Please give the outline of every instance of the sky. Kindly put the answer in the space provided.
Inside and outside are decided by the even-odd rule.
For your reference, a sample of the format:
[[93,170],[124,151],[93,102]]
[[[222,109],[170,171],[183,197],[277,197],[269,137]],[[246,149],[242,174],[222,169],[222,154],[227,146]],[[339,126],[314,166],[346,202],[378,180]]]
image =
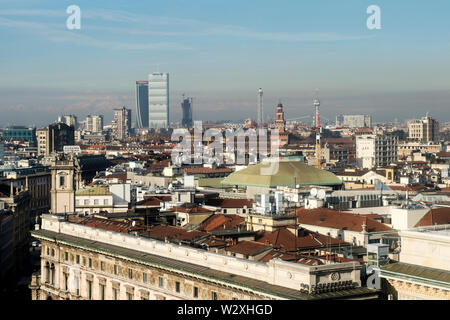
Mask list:
[[[313,115],[312,101],[317,88],[321,103],[321,116],[332,121],[338,113],[371,114],[374,121],[404,120],[423,116],[427,112],[440,121],[450,121],[450,2],[446,0],[414,1],[351,0],[291,1],[242,0],[88,1],[73,0],[65,1],[0,0],[0,128],[11,124],[43,126],[55,121],[58,115],[75,113],[81,121],[88,114],[104,114],[106,123],[112,120],[113,109],[124,105],[132,109],[135,120],[135,80],[147,80],[149,72],[160,71],[170,73],[170,119],[176,121],[181,119],[181,98],[183,93],[193,98],[194,118],[198,120],[238,120],[256,116],[257,90],[260,86],[264,91],[264,113],[266,120],[274,117],[276,104],[282,101],[288,119]],[[65,11],[72,4],[81,8],[81,29],[69,30],[65,24],[69,14]],[[381,29],[369,30],[365,24],[370,15],[366,11],[369,5],[378,5],[381,10]]]

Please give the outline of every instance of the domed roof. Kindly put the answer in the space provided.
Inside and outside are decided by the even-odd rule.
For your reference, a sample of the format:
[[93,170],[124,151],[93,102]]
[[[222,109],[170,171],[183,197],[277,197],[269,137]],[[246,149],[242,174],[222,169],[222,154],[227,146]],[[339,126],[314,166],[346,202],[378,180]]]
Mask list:
[[313,167],[298,161],[280,161],[278,171],[272,175],[264,175],[262,170],[265,168],[269,168],[270,164],[268,163],[262,163],[250,166],[244,169],[238,171],[231,174],[222,181],[222,184],[230,185],[253,186],[269,187],[286,186],[291,186],[294,184],[303,186],[308,185],[321,185],[325,186],[340,185],[343,183],[337,176],[330,172]]

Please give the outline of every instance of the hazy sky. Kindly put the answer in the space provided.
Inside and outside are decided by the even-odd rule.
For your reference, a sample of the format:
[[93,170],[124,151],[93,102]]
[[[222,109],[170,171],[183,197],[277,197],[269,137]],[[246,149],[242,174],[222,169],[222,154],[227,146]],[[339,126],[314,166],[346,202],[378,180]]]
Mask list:
[[[170,73],[171,120],[180,120],[181,93],[194,97],[194,118],[204,120],[230,119],[235,120],[256,116],[256,94],[259,87],[264,89],[265,116],[272,116],[279,99],[285,106],[288,119],[313,114],[312,100],[315,89],[319,88],[322,116],[333,120],[337,113],[369,113],[377,121],[392,120],[396,117],[401,120],[422,116],[427,111],[440,121],[450,121],[450,2],[446,0],[418,1],[345,0],[313,1],[178,0],[124,1],[16,1],[0,0],[0,125],[17,124],[42,126],[54,121],[59,114],[76,114],[81,121],[88,113],[104,113],[106,122],[112,120],[112,109],[124,105],[132,109],[135,118],[134,80],[147,80],[148,73],[159,70]],[[367,30],[367,7],[373,3],[381,8],[381,30]],[[74,4],[81,8],[81,30],[66,29],[67,7]]]

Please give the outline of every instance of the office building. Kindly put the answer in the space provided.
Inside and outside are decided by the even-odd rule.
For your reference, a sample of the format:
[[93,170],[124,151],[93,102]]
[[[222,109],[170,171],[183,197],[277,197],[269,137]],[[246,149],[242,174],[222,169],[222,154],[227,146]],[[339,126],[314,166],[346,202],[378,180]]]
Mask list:
[[36,130],[37,141],[38,145],[38,156],[49,156],[53,152],[59,152],[63,151],[63,147],[67,145],[74,145],[74,131],[75,131],[73,126],[69,126],[62,122],[58,123],[52,124],[45,128]]
[[88,115],[85,120],[85,131],[93,133],[101,133],[103,130],[103,116],[101,115]]
[[31,145],[36,143],[36,129],[32,127],[16,126],[9,126],[11,127],[4,128],[3,131],[2,138],[5,140],[22,140],[29,141]]
[[148,105],[149,109],[149,128],[168,128],[169,124],[169,74],[156,72],[149,74],[148,89],[148,97],[149,101]]
[[57,120],[58,124],[60,122],[67,124],[68,126],[72,126],[76,129],[78,128],[78,124],[77,117],[74,115],[62,115],[64,116],[59,116]]
[[116,139],[121,140],[126,138],[130,135],[131,127],[131,110],[124,107],[120,108],[122,109],[114,109],[114,117],[112,131],[113,129],[113,134]]
[[149,95],[148,86],[148,81],[136,81],[136,127],[140,129],[149,127],[149,104],[148,93]]
[[440,137],[439,136],[439,125],[438,121],[433,119],[427,115],[420,119],[416,120],[412,120],[408,122],[408,130],[409,136],[408,134],[409,139],[420,142],[439,142]]
[[184,98],[184,95],[183,97],[183,101],[181,104],[183,117],[182,120],[182,127],[186,127],[189,128],[193,126],[192,113],[192,98]]
[[337,116],[336,117],[336,126],[341,127],[358,128],[365,127],[369,127],[369,129],[372,125],[372,120],[370,115],[339,115]]
[[388,135],[367,134],[363,135],[356,136],[356,151],[357,165],[359,168],[370,169],[378,167],[388,166],[398,160],[398,136]]

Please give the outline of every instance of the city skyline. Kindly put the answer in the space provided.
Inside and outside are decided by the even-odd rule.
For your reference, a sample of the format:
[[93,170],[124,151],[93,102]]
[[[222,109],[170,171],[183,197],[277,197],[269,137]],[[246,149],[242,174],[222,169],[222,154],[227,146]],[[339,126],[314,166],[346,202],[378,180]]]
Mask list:
[[232,1],[211,3],[203,1],[137,4],[130,7],[119,1],[104,6],[83,1],[78,3],[82,13],[80,30],[67,30],[65,24],[68,15],[65,10],[71,3],[42,2],[38,5],[5,1],[0,12],[1,40],[8,44],[9,50],[3,51],[0,66],[9,77],[0,77],[1,109],[6,116],[0,120],[1,127],[13,123],[38,126],[45,125],[53,114],[75,113],[82,117],[91,113],[104,113],[106,122],[111,121],[113,109],[125,105],[134,110],[134,82],[157,70],[171,73],[170,119],[181,120],[181,112],[178,107],[183,92],[195,98],[198,120],[239,119],[256,116],[255,89],[264,88],[264,115],[274,116],[276,103],[281,99],[290,117],[297,117],[311,114],[311,102],[315,87],[320,89],[323,115],[331,119],[342,113],[357,113],[372,114],[374,121],[386,121],[396,117],[400,120],[421,116],[428,111],[442,121],[447,121],[450,96],[448,74],[450,64],[446,55],[449,44],[442,40],[450,28],[444,15],[449,4],[443,1],[428,3],[420,1],[414,3],[377,1],[382,13],[382,30],[367,30],[366,25],[368,1],[347,1],[344,5],[328,1],[326,6],[301,2],[283,2],[277,6],[262,0],[257,7],[253,3]]

